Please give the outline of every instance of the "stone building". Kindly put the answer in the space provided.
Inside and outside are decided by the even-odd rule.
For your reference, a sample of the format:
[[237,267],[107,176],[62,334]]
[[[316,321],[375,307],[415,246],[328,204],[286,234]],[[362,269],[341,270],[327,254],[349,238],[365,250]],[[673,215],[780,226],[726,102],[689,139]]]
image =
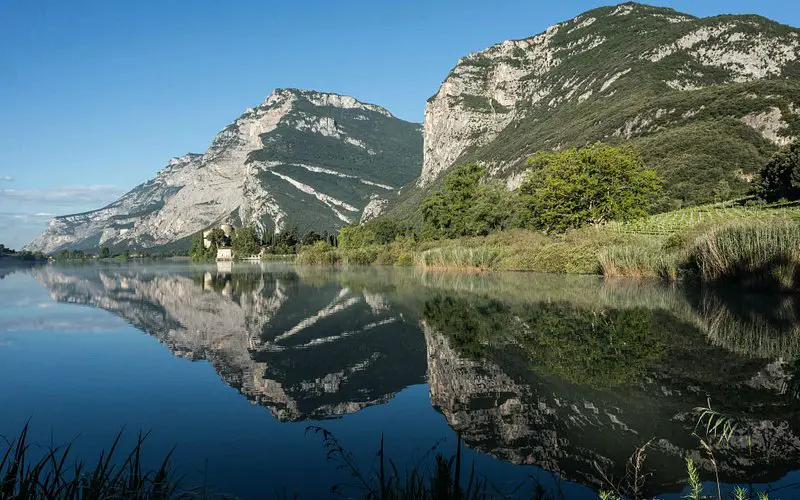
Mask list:
[[228,247],[218,247],[217,252],[216,261],[233,261],[233,255],[232,248]]

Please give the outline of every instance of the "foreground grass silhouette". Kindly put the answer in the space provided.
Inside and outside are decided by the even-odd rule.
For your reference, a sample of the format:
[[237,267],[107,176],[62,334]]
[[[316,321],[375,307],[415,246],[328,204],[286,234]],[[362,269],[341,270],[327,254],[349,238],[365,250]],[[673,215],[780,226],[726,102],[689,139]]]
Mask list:
[[[0,457],[0,500],[21,499],[109,500],[114,499],[158,500],[200,498],[233,498],[212,492],[205,484],[201,488],[183,489],[170,463],[171,451],[157,469],[145,470],[142,463],[142,448],[148,434],[139,433],[133,449],[119,462],[117,452],[122,433],[118,434],[108,451],[102,451],[95,466],[88,466],[82,461],[70,462],[72,444],[61,447],[51,447],[38,459],[32,460],[27,423],[17,438],[6,442],[7,447]],[[555,488],[548,490],[534,478],[530,488],[519,487],[513,492],[502,492],[494,488],[487,478],[477,472],[473,463],[462,481],[462,442],[459,434],[455,455],[448,457],[438,451],[440,442],[431,447],[411,469],[400,472],[394,460],[387,457],[382,435],[375,465],[365,472],[359,466],[354,455],[344,447],[330,431],[318,426],[308,426],[307,432],[321,436],[326,458],[349,478],[345,481],[331,486],[330,493],[332,497],[377,500],[482,500],[525,497],[534,500],[563,500],[567,498],[557,478]],[[616,481],[604,475],[608,488],[597,493],[601,500],[644,500],[643,487],[649,474],[644,465],[650,441],[635,450],[629,459],[626,476]],[[697,422],[694,435],[698,438],[700,451],[710,459],[716,475],[715,446],[728,442],[736,427],[735,422],[713,409],[709,406],[696,408]],[[688,456],[686,460],[688,494],[683,497],[694,500],[731,498],[737,500],[768,500],[768,494],[737,487],[727,495],[723,495],[718,474],[715,481],[715,491],[707,496],[699,475],[698,465]],[[424,470],[422,462],[436,452],[432,467]],[[276,498],[299,498],[285,493]]]
[[139,433],[136,444],[120,464],[117,452],[122,433],[118,434],[108,451],[102,451],[95,466],[88,466],[82,461],[71,461],[72,444],[61,447],[50,447],[39,460],[31,460],[31,445],[28,441],[28,423],[16,439],[7,442],[7,448],[0,459],[0,499],[54,499],[77,500],[100,499],[147,499],[158,500],[176,498],[178,483],[169,462],[171,453],[167,455],[159,468],[154,470],[144,470],[141,458],[142,446],[148,434]]

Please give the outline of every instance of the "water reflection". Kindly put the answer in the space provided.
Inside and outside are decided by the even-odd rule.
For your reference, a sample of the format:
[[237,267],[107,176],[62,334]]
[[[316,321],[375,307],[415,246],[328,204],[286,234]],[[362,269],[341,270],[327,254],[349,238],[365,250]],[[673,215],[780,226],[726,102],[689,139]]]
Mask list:
[[237,270],[197,268],[175,272],[158,268],[92,267],[66,269],[49,267],[31,271],[58,301],[96,306],[117,314],[138,328],[154,336],[178,356],[209,361],[224,380],[250,399],[264,406],[279,420],[317,419],[356,411],[368,405],[384,402],[403,387],[424,382],[425,358],[417,329],[397,326],[405,321],[389,309],[379,296],[338,286],[335,282],[315,283],[302,280],[291,268],[271,265],[268,270],[245,265]]
[[416,270],[295,268],[287,265],[234,265],[230,268],[141,266],[65,268],[47,267],[29,271],[59,301],[96,306],[113,312],[159,340],[179,357],[208,360],[224,381],[283,421],[321,419],[357,412],[366,406],[387,403],[402,388],[427,381],[431,401],[469,446],[506,462],[535,465],[594,487],[604,486],[605,477],[623,478],[632,450],[649,440],[647,494],[681,490],[685,481],[684,458],[689,453],[700,463],[706,480],[712,477],[711,461],[698,453],[693,407],[705,405],[710,397],[716,409],[736,419],[739,426],[729,446],[716,450],[720,475],[725,482],[770,482],[800,467],[799,363],[799,305],[797,299],[730,296],[631,281],[604,281],[596,277],[425,273]]
[[485,298],[457,298],[435,298],[425,305],[424,322],[429,355],[429,381],[432,400],[471,446],[513,463],[535,464],[561,473],[563,477],[602,487],[606,476],[623,479],[630,452],[651,438],[655,438],[648,450],[648,468],[653,474],[644,491],[648,494],[681,489],[685,481],[683,457],[691,453],[711,477],[712,463],[697,452],[698,440],[692,436],[696,420],[691,410],[713,398],[716,409],[735,418],[739,426],[729,448],[715,450],[723,481],[773,481],[796,468],[800,454],[800,422],[795,399],[787,388],[792,365],[781,359],[772,361],[719,347],[690,321],[659,309],[606,307],[579,307],[567,302],[547,302],[508,304]]

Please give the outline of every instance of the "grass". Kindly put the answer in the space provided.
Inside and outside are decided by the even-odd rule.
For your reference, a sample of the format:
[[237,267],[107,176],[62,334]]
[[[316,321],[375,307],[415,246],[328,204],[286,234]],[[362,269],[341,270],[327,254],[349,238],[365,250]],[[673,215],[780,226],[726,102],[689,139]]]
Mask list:
[[489,247],[466,248],[460,247],[447,247],[443,248],[436,248],[422,252],[419,256],[419,260],[424,268],[445,269],[449,268],[466,269],[485,270],[494,268],[499,260],[500,254],[496,249]]
[[752,288],[760,288],[785,292],[800,289],[800,223],[792,220],[778,220],[767,223],[749,220],[715,228],[699,237],[695,242],[692,257],[696,262],[700,276],[707,283],[740,283]]
[[[458,438],[455,454],[447,457],[439,449],[441,441],[432,446],[412,468],[401,473],[393,460],[388,457],[383,436],[374,463],[367,472],[360,467],[354,455],[346,449],[330,431],[318,426],[308,426],[307,431],[321,436],[327,459],[349,477],[349,481],[332,486],[331,492],[335,497],[380,500],[481,500],[516,498],[529,498],[533,500],[563,500],[567,498],[559,483],[549,490],[532,477],[530,485],[518,485],[510,495],[499,490],[484,476],[479,475],[473,463],[468,472],[462,470],[462,439]],[[701,465],[693,455],[685,456],[687,494],[683,498],[698,500],[732,498],[736,500],[768,500],[770,494],[736,486],[728,496],[723,496],[723,489],[717,469],[715,454],[726,447],[738,430],[736,421],[713,409],[709,398],[708,405],[694,408],[696,422],[693,436],[697,439],[700,456],[710,463],[714,478],[711,484],[714,491],[709,495],[701,477]],[[596,465],[606,485],[596,496],[602,500],[642,500],[649,497],[644,493],[649,476],[646,462],[648,449],[653,443],[652,438],[635,449],[626,463],[625,476],[616,480],[606,474],[600,466]],[[436,452],[433,468],[423,469],[422,463]]]
[[301,249],[297,261],[303,264],[320,264],[417,266],[432,269],[527,271],[564,274],[599,274],[609,277],[655,278],[672,281],[684,278],[695,279],[710,284],[735,284],[743,287],[782,292],[800,291],[800,206],[795,204],[773,205],[748,205],[740,201],[708,205],[661,214],[625,223],[612,223],[579,229],[558,235],[550,235],[522,229],[505,231],[486,236],[418,242],[406,237],[385,245],[372,245],[356,248],[333,248],[323,242]]
[[648,244],[636,246],[630,245],[614,246],[601,250],[597,256],[600,272],[606,277],[634,277],[639,278],[656,277],[667,280],[674,280],[678,278],[682,259],[681,253],[675,252],[665,252],[662,246],[657,244],[659,242],[647,242]]
[[707,284],[736,284],[744,287],[783,292],[798,290],[798,280],[794,277],[800,265],[800,208],[795,204],[748,205],[740,200],[680,210],[626,223],[607,224],[606,230],[639,238],[650,238],[646,243],[606,248],[598,256],[601,272],[607,276],[655,277],[672,280],[685,276],[694,277]]
[[[335,464],[337,469],[346,473],[350,477],[351,481],[334,485],[330,490],[334,495],[344,498],[359,498],[379,500],[486,500],[499,497],[490,493],[487,480],[477,476],[474,464],[462,482],[462,442],[459,436],[455,455],[448,457],[438,451],[440,441],[429,449],[412,468],[401,473],[394,461],[387,457],[383,435],[381,437],[379,450],[376,454],[377,462],[368,472],[364,472],[359,466],[354,455],[346,449],[330,431],[318,426],[308,426],[307,431],[321,436],[327,459]],[[426,472],[421,465],[432,453],[436,453],[433,468]]]
[[264,254],[260,256],[260,261],[293,261],[297,258],[296,254]]
[[28,425],[25,425],[18,437],[6,442],[7,447],[0,459],[0,498],[82,500],[87,499],[147,499],[156,500],[178,498],[178,485],[169,462],[170,452],[157,470],[146,471],[142,464],[142,446],[147,436],[139,434],[136,445],[119,464],[116,453],[122,433],[118,434],[110,449],[101,453],[95,466],[91,467],[80,461],[71,462],[71,444],[61,448],[50,447],[37,461],[30,458],[32,445],[28,442]]
[[[140,433],[135,446],[120,462],[116,453],[122,434],[118,434],[108,451],[101,453],[95,466],[88,467],[81,461],[70,461],[71,444],[60,448],[51,447],[37,460],[31,458],[33,446],[28,440],[28,425],[25,425],[17,438],[5,441],[5,450],[0,449],[0,499],[41,499],[96,500],[126,499],[157,500],[193,498],[231,498],[210,491],[206,486],[181,492],[168,454],[158,469],[146,471],[142,462],[143,444],[147,436]],[[436,443],[409,469],[401,471],[389,456],[382,435],[375,462],[365,473],[353,454],[346,449],[330,431],[318,426],[309,426],[306,432],[321,435],[326,458],[348,477],[348,481],[333,485],[330,491],[333,497],[379,500],[483,500],[519,497],[527,487],[519,484],[510,495],[501,492],[476,470],[474,462],[468,471],[464,469],[462,455],[463,443],[459,435],[454,455],[447,456],[439,450],[442,441]],[[706,455],[714,470],[716,491],[712,496],[706,496],[697,462],[690,456],[685,457],[689,495],[683,498],[722,500],[720,479],[716,471],[715,450],[725,446],[739,429],[735,421],[712,409],[709,401],[708,406],[695,408],[696,424],[693,435],[698,439],[701,452]],[[641,500],[648,475],[645,465],[646,451],[652,440],[636,448],[628,461],[625,477],[615,482],[599,469],[607,484],[605,490],[598,492],[598,498],[606,500]],[[549,491],[531,476],[529,499],[535,500],[563,500],[567,497],[557,482],[555,490]],[[738,500],[768,500],[767,494],[749,491],[737,486],[731,495]],[[423,467],[433,455],[432,466]]]
[[664,213],[628,222],[607,224],[607,229],[624,234],[663,236],[668,236],[690,232],[694,230],[719,224],[745,220],[753,221],[770,222],[775,219],[790,219],[800,222],[800,207],[795,203],[780,203],[765,205],[747,205],[743,199],[687,208]]

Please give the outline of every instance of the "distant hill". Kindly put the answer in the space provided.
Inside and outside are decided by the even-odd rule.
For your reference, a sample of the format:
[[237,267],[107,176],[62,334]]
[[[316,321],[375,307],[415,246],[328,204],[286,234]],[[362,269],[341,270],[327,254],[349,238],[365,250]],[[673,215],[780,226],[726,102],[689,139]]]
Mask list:
[[91,250],[106,246],[115,249],[154,249],[188,245],[190,237],[202,229],[225,222],[253,225],[266,232],[277,231],[295,226],[301,231],[332,231],[352,221],[358,221],[373,197],[389,192],[417,179],[422,163],[422,139],[420,125],[398,119],[382,107],[361,102],[349,96],[291,89],[277,89],[259,106],[249,109],[219,133],[204,154],[189,154],[173,159],[152,179],[136,187],[116,201],[99,210],[53,218],[48,229],[24,249],[52,253],[65,249]]
[[639,147],[648,163],[665,177],[671,206],[698,204],[744,192],[756,171],[777,148],[800,136],[800,30],[754,15],[726,15],[699,19],[670,9],[630,3],[592,10],[551,27],[541,34],[522,40],[508,40],[462,58],[445,79],[438,92],[427,103],[424,126],[424,163],[420,180],[402,195],[400,211],[413,212],[421,198],[441,181],[442,176],[454,165],[478,161],[513,188],[521,181],[526,158],[539,149],[554,150],[595,142],[628,143]]

